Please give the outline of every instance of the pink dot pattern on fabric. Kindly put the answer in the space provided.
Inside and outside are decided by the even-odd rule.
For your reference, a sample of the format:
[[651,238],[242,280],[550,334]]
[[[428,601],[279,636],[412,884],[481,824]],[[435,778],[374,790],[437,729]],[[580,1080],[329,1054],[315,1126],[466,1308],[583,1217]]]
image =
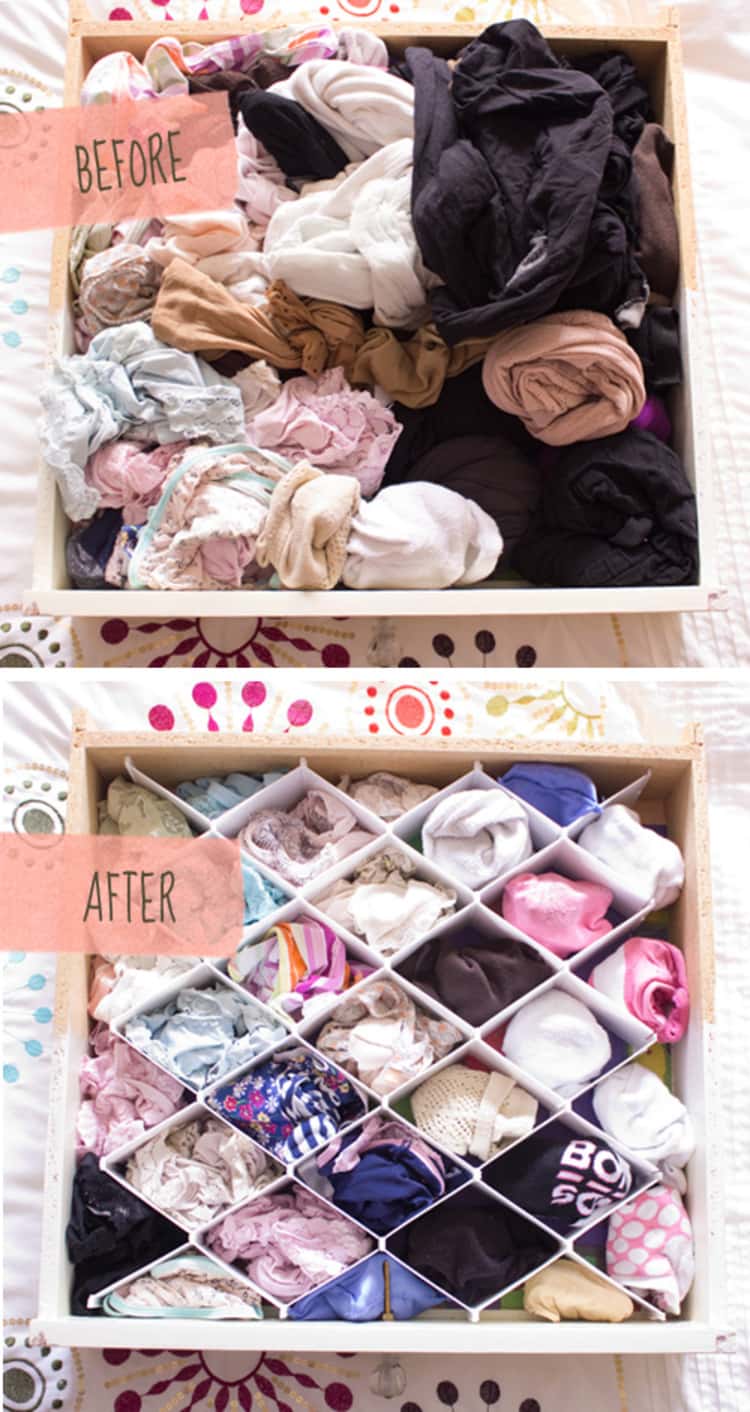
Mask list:
[[689,1218],[678,1193],[666,1187],[649,1189],[610,1216],[607,1245],[607,1272],[613,1278],[627,1285],[633,1282],[646,1291],[652,1287],[665,1290],[665,1284],[676,1295],[679,1308],[679,1274],[685,1250],[692,1247],[692,1233]]

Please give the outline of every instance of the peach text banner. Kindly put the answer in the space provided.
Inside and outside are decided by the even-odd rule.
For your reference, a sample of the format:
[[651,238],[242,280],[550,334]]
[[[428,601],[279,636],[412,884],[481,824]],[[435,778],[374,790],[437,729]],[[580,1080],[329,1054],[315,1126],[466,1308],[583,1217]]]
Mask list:
[[215,959],[232,955],[243,941],[244,899],[239,842],[207,835],[196,839],[107,835],[57,835],[4,833],[0,835],[0,883],[4,900],[0,950],[143,955],[182,955]]
[[226,92],[218,92],[145,101],[126,100],[115,103],[20,114],[0,114],[0,233],[154,218],[163,220],[177,214],[231,208],[236,190],[236,148]]

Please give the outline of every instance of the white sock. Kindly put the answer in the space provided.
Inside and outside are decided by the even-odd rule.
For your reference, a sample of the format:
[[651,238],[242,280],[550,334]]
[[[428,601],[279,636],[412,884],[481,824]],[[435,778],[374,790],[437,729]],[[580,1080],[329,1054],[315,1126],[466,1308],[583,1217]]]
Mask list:
[[363,501],[352,521],[342,582],[350,588],[393,588],[434,589],[478,582],[491,575],[502,552],[502,537],[494,520],[471,500],[444,486],[417,481],[385,487],[369,501]]
[[617,804],[605,808],[598,818],[584,828],[578,840],[579,844],[610,868],[637,894],[652,899],[656,909],[668,906],[677,899],[684,883],[685,872],[682,854],[675,843],[641,824],[638,814],[624,805]]
[[515,1013],[508,1024],[503,1045],[503,1052],[511,1061],[563,1096],[576,1091],[601,1072],[611,1055],[611,1046],[608,1033],[582,1002],[558,988],[553,988],[531,1000]]
[[422,836],[424,855],[475,891],[531,856],[533,851],[527,815],[521,803],[504,791],[477,788],[459,791],[446,797],[438,803],[423,825]]
[[634,1154],[661,1167],[665,1182],[684,1192],[686,1184],[682,1170],[695,1148],[694,1128],[686,1108],[653,1071],[638,1063],[632,1063],[606,1077],[594,1090],[593,1105],[597,1120],[605,1131],[629,1148]]

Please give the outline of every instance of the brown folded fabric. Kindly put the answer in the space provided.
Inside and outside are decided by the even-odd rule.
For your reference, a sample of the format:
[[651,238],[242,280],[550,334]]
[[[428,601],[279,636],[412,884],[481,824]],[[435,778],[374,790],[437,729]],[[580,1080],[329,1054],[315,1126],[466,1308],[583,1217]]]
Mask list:
[[182,351],[197,352],[211,362],[229,352],[243,354],[253,359],[265,359],[276,368],[302,370],[314,377],[329,367],[341,365],[347,369],[364,337],[362,318],[346,307],[318,300],[301,300],[280,280],[270,286],[266,305],[249,306],[236,299],[227,288],[178,258],[171,262],[163,277],[151,322],[157,337]]
[[437,401],[446,378],[456,376],[483,358],[492,341],[488,339],[470,339],[449,348],[432,324],[420,327],[407,341],[401,341],[392,330],[378,327],[370,330],[352,365],[350,381],[355,384],[378,384],[396,401],[413,408],[429,407]]
[[351,384],[369,386],[377,383],[389,397],[409,407],[426,407],[436,403],[446,377],[454,377],[482,359],[493,340],[470,339],[449,348],[432,325],[426,325],[404,342],[393,331],[377,327],[366,332],[361,317],[348,307],[323,300],[298,297],[281,279],[270,284],[265,305],[249,306],[236,299],[227,288],[179,258],[173,259],[164,273],[152,317],[152,327],[157,337],[182,351],[198,353],[209,361],[216,361],[228,353],[267,361],[276,368],[299,369],[314,377],[330,367],[342,366]]
[[224,286],[177,257],[169,265],[164,273],[152,316],[152,328],[158,338],[182,351],[199,353],[208,360],[229,351],[241,351],[256,359],[265,359],[275,367],[290,369],[299,367],[299,356],[286,339],[278,333],[263,307],[246,305],[238,300]]
[[529,946],[504,937],[487,938],[470,924],[425,942],[400,965],[399,971],[432,998],[439,1001],[473,1026],[479,1026],[549,978],[552,973],[546,962]]
[[297,365],[313,377],[329,367],[342,366],[349,378],[349,369],[365,337],[364,325],[360,316],[347,307],[326,301],[311,298],[305,299],[298,296],[280,279],[270,284],[267,294],[267,308],[274,325],[298,353]]
[[606,315],[586,310],[556,311],[522,327],[505,330],[495,339],[485,357],[482,372],[483,386],[492,403],[519,418],[531,435],[549,445],[560,446],[595,439],[622,432],[641,411],[646,397],[642,364],[625,337]]
[[267,55],[260,54],[244,70],[220,70],[216,72],[189,76],[188,80],[190,93],[217,91],[227,91],[231,93],[261,89],[267,89],[277,82],[289,77],[289,67]]
[[640,221],[640,240],[637,258],[649,282],[652,292],[671,300],[677,284],[679,273],[679,234],[675,215],[671,179],[674,145],[659,124],[650,123],[645,126],[633,152],[633,168],[639,191]]

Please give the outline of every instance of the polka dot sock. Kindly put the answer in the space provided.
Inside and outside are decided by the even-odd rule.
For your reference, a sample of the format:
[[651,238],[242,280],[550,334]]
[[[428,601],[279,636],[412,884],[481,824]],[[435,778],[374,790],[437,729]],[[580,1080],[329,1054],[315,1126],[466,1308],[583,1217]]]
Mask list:
[[649,1188],[612,1215],[609,1222],[606,1254],[608,1275],[630,1289],[639,1290],[659,1308],[668,1314],[679,1315],[681,1302],[693,1279],[694,1263],[692,1231],[688,1215],[678,1191],[660,1185]]

